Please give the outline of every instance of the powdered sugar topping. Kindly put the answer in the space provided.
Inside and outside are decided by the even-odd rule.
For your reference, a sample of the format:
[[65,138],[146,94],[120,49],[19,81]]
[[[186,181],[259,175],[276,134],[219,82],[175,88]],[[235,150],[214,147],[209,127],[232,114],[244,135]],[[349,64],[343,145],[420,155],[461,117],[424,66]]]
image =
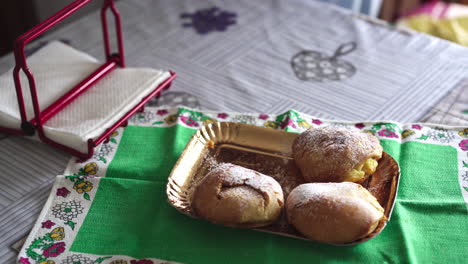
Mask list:
[[227,163],[223,163],[218,166],[212,173],[218,172],[220,171],[224,181],[224,185],[231,186],[247,185],[256,190],[262,192],[264,192],[269,189],[272,189],[273,191],[282,195],[282,190],[280,184],[271,177],[243,167]]

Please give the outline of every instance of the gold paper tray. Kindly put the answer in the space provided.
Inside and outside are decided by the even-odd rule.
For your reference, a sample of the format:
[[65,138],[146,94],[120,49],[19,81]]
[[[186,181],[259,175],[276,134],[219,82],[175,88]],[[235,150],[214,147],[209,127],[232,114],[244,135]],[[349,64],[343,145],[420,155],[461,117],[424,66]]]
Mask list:
[[[220,123],[216,122],[201,127],[191,139],[174,167],[168,180],[167,193],[169,203],[179,211],[189,216],[197,218],[191,207],[191,196],[195,186],[208,172],[218,164],[223,162],[236,164],[270,176],[276,179],[282,187],[286,199],[288,194],[297,186],[303,182],[301,174],[294,164],[291,153],[291,147],[294,140],[299,134],[239,123],[225,122]],[[384,152],[376,172],[372,175],[362,185],[374,195],[385,210],[386,221],[382,221],[373,233],[364,238],[350,243],[333,245],[352,245],[364,242],[378,235],[383,229],[390,218],[395,201],[399,180],[399,167],[396,161]],[[302,239],[307,239],[288,224],[284,213],[273,225],[254,229],[261,231]]]

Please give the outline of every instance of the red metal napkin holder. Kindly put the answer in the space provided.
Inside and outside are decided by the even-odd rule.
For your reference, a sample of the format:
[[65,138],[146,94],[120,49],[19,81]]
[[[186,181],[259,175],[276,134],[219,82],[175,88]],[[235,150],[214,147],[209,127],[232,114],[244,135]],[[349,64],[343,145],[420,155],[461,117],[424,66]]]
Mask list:
[[[145,105],[151,98],[160,96],[161,91],[169,88],[172,81],[176,76],[175,72],[170,72],[171,76],[162,83],[158,85],[155,89],[101,135],[96,140],[90,139],[87,140],[88,152],[84,153],[72,148],[59,143],[47,137],[44,133],[43,125],[80,95],[90,88],[94,84],[117,67],[125,68],[124,50],[122,34],[121,16],[115,6],[114,0],[105,0],[101,12],[101,18],[106,62],[91,74],[76,85],[73,88],[42,111],[38,101],[38,95],[34,78],[32,73],[28,67],[24,50],[25,45],[57,24],[93,0],[77,0],[67,6],[49,18],[22,35],[16,39],[14,47],[14,52],[16,64],[14,69],[13,74],[21,119],[21,129],[15,129],[0,127],[0,131],[3,132],[25,136],[32,136],[37,132],[40,140],[56,148],[60,149],[84,160],[91,158],[94,152],[94,148],[105,140],[109,140],[110,135],[120,126],[126,126],[130,117],[137,111],[143,111]],[[20,81],[20,69],[27,76],[30,90],[34,113],[34,118],[28,120],[26,113],[21,82]],[[115,19],[116,32],[118,53],[111,54],[108,31],[107,14],[107,9],[110,9]]]

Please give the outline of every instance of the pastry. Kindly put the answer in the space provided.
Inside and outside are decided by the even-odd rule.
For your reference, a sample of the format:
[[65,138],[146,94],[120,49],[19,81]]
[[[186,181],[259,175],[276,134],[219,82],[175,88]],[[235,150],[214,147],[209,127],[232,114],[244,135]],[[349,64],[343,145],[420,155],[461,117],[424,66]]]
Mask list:
[[312,128],[307,130],[297,137],[293,143],[292,150],[294,161],[307,182],[338,182],[347,181],[361,183],[377,169],[378,161],[382,155],[382,148],[377,138],[369,133],[364,133],[357,130],[324,127],[322,128]]
[[383,209],[374,196],[368,192],[365,188],[358,184],[349,182],[344,182],[340,183],[313,183],[303,184],[295,188],[288,197],[286,203],[286,210],[288,222],[292,225],[301,233],[305,236],[313,240],[328,243],[347,243],[355,241],[365,237],[372,233],[378,226],[380,222],[386,220]]
[[211,222],[224,225],[239,227],[258,227],[268,225],[272,223],[280,216],[284,201],[282,189],[278,182],[271,177],[243,167],[227,163],[220,165],[207,174],[195,188],[192,198],[192,207],[196,215]]

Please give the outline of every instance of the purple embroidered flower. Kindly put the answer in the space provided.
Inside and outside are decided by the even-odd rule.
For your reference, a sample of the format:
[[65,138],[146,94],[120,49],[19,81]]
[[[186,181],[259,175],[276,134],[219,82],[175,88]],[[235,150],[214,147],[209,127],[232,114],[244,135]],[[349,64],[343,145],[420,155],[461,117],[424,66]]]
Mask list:
[[314,124],[319,125],[323,123],[321,120],[317,119],[313,119],[312,122]]
[[197,127],[199,126],[198,122],[197,122],[191,118],[190,118],[186,116],[180,116],[180,120],[185,124],[190,127]]
[[356,126],[355,127],[359,129],[362,129],[366,126],[362,123],[358,123],[354,125]]
[[21,257],[19,260],[20,263],[25,264],[31,264],[28,258]]
[[228,115],[227,113],[219,113],[217,116],[218,118],[225,119],[229,116]]
[[464,151],[468,151],[468,139],[463,139],[465,140],[461,140],[459,144],[460,148]]
[[289,118],[287,118],[280,124],[280,128],[283,129],[287,127],[297,128],[296,127],[296,126],[293,121],[293,120],[288,117]]
[[46,221],[41,223],[42,227],[43,228],[45,228],[50,229],[53,225],[54,227],[55,223],[49,220]]
[[46,257],[55,257],[59,255],[65,251],[65,244],[64,242],[61,242],[54,244],[43,251],[43,255]]
[[58,196],[67,197],[67,195],[71,192],[69,191],[68,190],[68,189],[64,187],[57,189],[56,194]]
[[168,114],[168,111],[163,109],[162,110],[158,110],[157,113],[157,115],[162,115],[160,116]]
[[413,124],[412,127],[414,129],[421,130],[422,128],[422,126],[417,124]]
[[380,130],[378,133],[379,136],[393,138],[398,138],[398,136],[395,132],[388,130]]
[[236,13],[225,11],[223,11],[216,7],[204,9],[199,10],[194,13],[182,13],[180,17],[183,19],[187,19],[191,21],[182,24],[183,27],[193,27],[198,34],[206,34],[213,31],[226,31],[227,27],[231,25],[236,24]]
[[269,116],[266,114],[260,114],[258,118],[262,120],[264,120],[268,119]]

